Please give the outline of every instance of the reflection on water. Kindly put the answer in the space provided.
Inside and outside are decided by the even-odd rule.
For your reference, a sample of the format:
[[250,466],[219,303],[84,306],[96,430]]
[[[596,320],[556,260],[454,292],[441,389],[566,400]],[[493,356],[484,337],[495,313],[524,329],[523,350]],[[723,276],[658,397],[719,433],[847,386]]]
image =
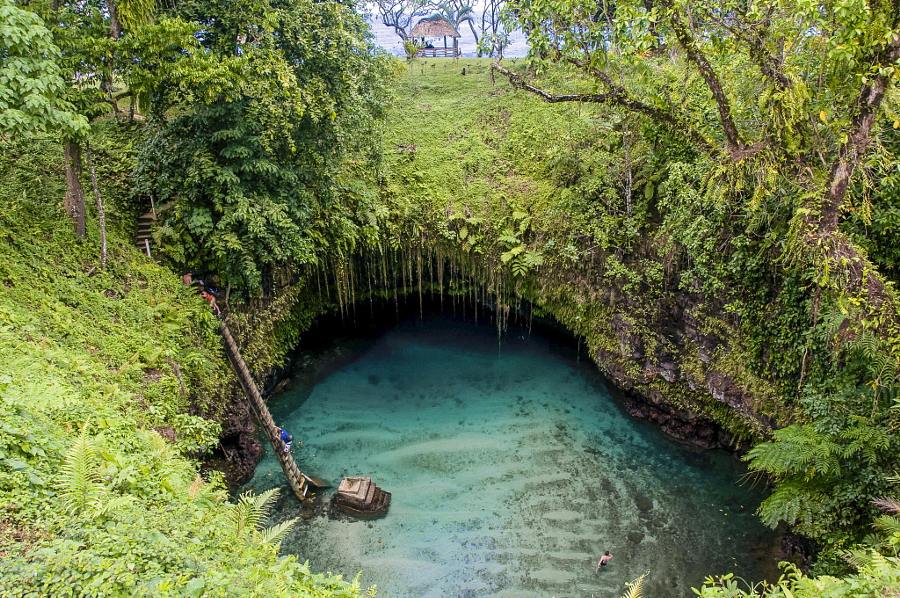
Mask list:
[[[323,516],[302,522],[283,544],[283,550],[309,560],[313,569],[340,572],[350,577],[363,570],[363,585],[377,584],[383,596],[618,596],[626,581],[650,571],[649,596],[687,596],[706,574],[733,570],[744,576],[759,577],[772,571],[777,538],[758,523],[752,514],[760,498],[737,484],[740,467],[726,452],[700,452],[675,444],[649,425],[626,416],[591,366],[574,360],[574,349],[563,351],[546,339],[509,334],[499,352],[494,329],[438,319],[421,322],[409,321],[372,342],[353,362],[342,366],[317,383],[303,403],[309,389],[289,392],[274,401],[275,417],[305,443],[296,453],[303,469],[336,482],[343,475],[369,475],[394,496],[388,517],[371,522],[331,520]],[[283,484],[276,460],[267,454],[251,484],[259,490]],[[610,566],[595,575],[594,562],[608,548],[615,557]],[[297,501],[284,499],[279,517],[296,515]]]

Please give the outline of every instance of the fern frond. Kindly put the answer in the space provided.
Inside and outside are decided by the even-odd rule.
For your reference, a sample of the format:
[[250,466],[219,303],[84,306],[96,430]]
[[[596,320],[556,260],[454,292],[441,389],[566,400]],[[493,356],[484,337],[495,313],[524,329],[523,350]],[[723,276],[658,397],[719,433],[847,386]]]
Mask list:
[[760,443],[749,452],[746,458],[749,462],[751,470],[766,472],[777,477],[800,475],[810,477],[814,474],[829,474],[839,472],[841,447],[825,436],[818,433],[810,425],[791,425],[775,432],[774,441]]
[[99,441],[87,435],[87,425],[84,425],[81,433],[66,453],[59,475],[60,496],[65,509],[71,513],[77,513],[88,509],[102,494],[101,480],[95,462],[99,449]]
[[250,491],[241,494],[236,503],[232,505],[227,514],[228,519],[237,533],[242,534],[250,530],[256,530],[260,528],[263,521],[269,515],[272,505],[279,495],[279,488],[273,488],[257,495]]
[[785,481],[778,485],[771,495],[762,502],[758,510],[758,514],[765,525],[774,528],[783,521],[789,524],[804,523],[809,523],[813,515],[825,499],[824,495],[804,483],[796,481]]
[[257,527],[259,527],[259,523],[270,515],[271,510],[280,493],[280,488],[273,488],[254,497],[254,507],[259,514],[257,523]]
[[872,564],[872,556],[870,551],[854,550],[845,554],[844,558],[855,570],[859,571]]
[[896,536],[900,537],[900,518],[887,515],[884,515],[877,518],[874,522],[874,527],[879,531],[888,536],[896,535]]
[[106,516],[121,510],[124,510],[131,506],[137,499],[131,495],[119,495],[107,500],[102,500],[102,498],[95,499],[93,505],[93,509],[97,516]]
[[842,432],[841,438],[850,442],[841,452],[846,457],[862,454],[867,461],[872,463],[878,460],[880,453],[890,449],[892,442],[892,433],[887,429],[870,424],[866,418],[855,416],[853,418],[855,425]]
[[266,528],[261,531],[261,535],[264,542],[278,545],[293,528],[299,519],[295,518],[292,518],[275,525]]
[[633,581],[626,584],[626,591],[622,598],[643,598],[643,590],[644,582],[649,573],[644,573]]
[[848,315],[837,309],[826,312],[822,314],[822,324],[823,338],[827,340],[836,335],[842,324],[847,319]]

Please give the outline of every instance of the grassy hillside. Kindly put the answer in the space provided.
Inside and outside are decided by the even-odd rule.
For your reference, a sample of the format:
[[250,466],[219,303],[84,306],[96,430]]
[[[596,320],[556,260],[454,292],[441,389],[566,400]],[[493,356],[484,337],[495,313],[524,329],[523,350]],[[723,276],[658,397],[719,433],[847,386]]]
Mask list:
[[100,269],[96,218],[91,215],[88,239],[78,241],[60,207],[63,188],[60,147],[53,143],[6,147],[0,161],[0,380],[0,596],[108,596],[356,595],[358,589],[337,579],[314,575],[294,558],[278,558],[277,542],[266,541],[248,510],[229,505],[220,476],[200,476],[196,458],[217,441],[221,393],[231,374],[220,347],[215,321],[202,300],[182,286],[177,275],[151,261],[132,248],[126,233],[133,215],[127,207],[131,141],[139,132],[109,127],[94,148],[111,227],[108,267]]

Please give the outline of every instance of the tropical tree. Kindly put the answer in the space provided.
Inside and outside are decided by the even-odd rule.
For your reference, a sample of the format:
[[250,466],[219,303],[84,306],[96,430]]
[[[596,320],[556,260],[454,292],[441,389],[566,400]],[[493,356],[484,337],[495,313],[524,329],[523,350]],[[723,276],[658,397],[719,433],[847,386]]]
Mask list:
[[26,135],[50,135],[60,131],[69,136],[83,135],[87,130],[87,119],[75,111],[74,106],[64,98],[66,85],[59,62],[61,52],[55,44],[51,33],[39,16],[33,12],[19,8],[10,0],[0,0],[0,83],[0,132],[7,134]]
[[[896,1],[806,3],[799,0],[778,2],[639,0],[604,2],[510,0],[508,12],[529,37],[530,53],[527,72],[494,65],[515,86],[549,103],[576,102],[602,104],[623,117],[654,149],[656,166],[667,180],[666,191],[654,204],[672,247],[690,263],[710,263],[712,247],[700,239],[718,238],[715,260],[730,264],[717,272],[686,268],[679,285],[722,298],[758,349],[757,371],[776,380],[799,421],[750,453],[751,466],[781,483],[760,511],[769,524],[787,521],[836,550],[855,541],[875,514],[868,500],[885,491],[885,476],[898,449],[897,367],[900,344],[897,294],[877,257],[893,255],[870,236],[862,247],[857,225],[896,209],[896,195],[869,174],[888,167],[897,127],[897,82],[900,75],[900,12]],[[703,232],[683,224],[704,210],[724,208],[728,216]]]
[[504,10],[507,4],[506,0],[487,0],[483,7],[481,17],[481,36],[478,47],[479,54],[502,59],[504,50],[509,43],[511,33],[514,27],[514,20],[504,17]]
[[[10,26],[22,25],[28,19],[31,33],[27,39],[21,37],[19,43],[44,44],[34,48],[33,56],[42,58],[45,72],[50,60],[64,86],[51,85],[45,88],[83,118],[65,123],[54,130],[62,139],[66,178],[65,209],[73,221],[77,236],[85,235],[85,199],[81,183],[83,145],[91,136],[84,120],[91,121],[105,114],[119,114],[118,100],[132,93],[127,86],[133,83],[138,90],[146,92],[154,78],[149,75],[154,66],[163,66],[152,58],[162,53],[168,53],[167,67],[183,56],[182,47],[191,44],[193,29],[170,20],[154,21],[155,2],[135,1],[117,4],[111,1],[96,0],[87,2],[29,2],[10,16]],[[133,74],[139,71],[143,72],[143,87]],[[4,12],[12,11],[11,5],[5,0]],[[115,88],[124,83],[127,87],[124,92]],[[45,43],[51,43],[57,50],[48,50]],[[51,25],[45,29],[41,22]],[[44,33],[49,28],[50,38]]]
[[384,25],[393,28],[396,34],[403,40],[408,39],[415,18],[427,15],[434,8],[434,4],[428,0],[374,0],[374,4]]
[[477,44],[479,40],[479,36],[474,24],[475,17],[474,4],[469,3],[464,0],[449,0],[439,4],[438,9],[433,16],[445,19],[450,23],[458,30],[463,23],[467,23]]
[[274,272],[281,267],[289,274],[296,265],[317,261],[317,252],[329,243],[341,243],[348,229],[328,220],[343,217],[337,179],[345,158],[351,153],[365,162],[378,156],[378,138],[371,132],[382,105],[380,91],[387,67],[386,58],[374,55],[360,14],[343,5],[297,0],[262,2],[254,11],[240,5],[223,9],[218,3],[201,0],[177,5],[174,14],[186,21],[210,23],[199,38],[198,60],[211,65],[213,76],[197,81],[190,93],[169,95],[173,116],[160,115],[159,127],[146,139],[137,173],[137,193],[144,197],[152,196],[165,206],[156,230],[165,255],[176,263],[216,272],[224,286],[271,291]]

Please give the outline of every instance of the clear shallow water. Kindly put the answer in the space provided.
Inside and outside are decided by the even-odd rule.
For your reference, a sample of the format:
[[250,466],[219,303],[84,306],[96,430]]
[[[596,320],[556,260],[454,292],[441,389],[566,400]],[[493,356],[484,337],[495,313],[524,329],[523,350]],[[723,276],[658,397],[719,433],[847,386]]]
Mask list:
[[[362,570],[364,587],[376,583],[382,596],[619,596],[626,581],[650,571],[649,596],[689,596],[706,574],[733,571],[752,579],[772,573],[778,540],[752,514],[761,497],[737,482],[742,470],[725,452],[692,450],[667,439],[656,428],[625,415],[591,365],[576,362],[573,347],[562,349],[544,338],[508,334],[499,353],[495,330],[456,321],[407,322],[370,343],[353,361],[328,374],[312,388],[291,390],[273,401],[274,416],[305,443],[295,452],[304,471],[337,482],[343,475],[369,475],[394,497],[387,517],[373,521],[339,521],[321,515],[301,522],[281,550],[309,560],[313,569],[353,575]],[[259,490],[283,484],[277,461],[268,453],[249,485]],[[610,566],[594,575],[595,560],[608,548],[615,557]],[[297,515],[297,501],[282,500],[277,518]]]

